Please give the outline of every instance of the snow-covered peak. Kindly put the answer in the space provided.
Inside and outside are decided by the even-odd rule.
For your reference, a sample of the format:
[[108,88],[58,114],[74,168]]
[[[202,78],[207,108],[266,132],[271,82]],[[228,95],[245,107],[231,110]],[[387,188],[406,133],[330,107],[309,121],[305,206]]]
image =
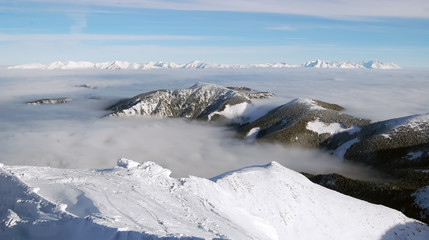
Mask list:
[[160,238],[221,239],[382,239],[391,240],[401,238],[426,239],[429,235],[429,227],[415,220],[406,217],[398,211],[382,206],[355,199],[327,189],[311,182],[305,177],[274,162],[266,165],[249,167],[230,172],[211,180],[194,177],[176,179],[164,174],[166,170],[152,161],[131,169],[117,168],[104,170],[58,169],[38,167],[4,166],[0,169],[0,191],[8,193],[0,195],[1,239],[105,239],[156,239]]
[[277,169],[277,170],[285,168],[282,165],[274,161],[264,165],[258,165],[250,166],[227,172],[220,175],[214,177],[209,180],[211,180],[215,182],[219,180],[227,177],[234,174],[240,174],[246,172],[258,171],[262,169],[266,169],[270,170]]
[[201,62],[201,61],[196,60],[194,61],[193,61],[184,65],[183,68],[189,69],[190,68],[207,68],[211,66],[212,65],[210,65],[206,63]]
[[85,61],[71,61],[63,62],[59,61],[48,64],[37,63],[11,66],[7,69],[43,69],[47,70],[60,69],[64,70],[77,69],[113,69],[136,70],[159,69],[222,69],[226,68],[230,69],[249,68],[293,68],[300,67],[323,68],[350,68],[373,69],[399,69],[399,66],[393,63],[382,63],[378,61],[358,62],[333,62],[321,60],[309,61],[301,65],[291,65],[283,62],[277,63],[255,64],[225,64],[207,63],[196,60],[185,64],[179,64],[171,62],[162,62],[136,63],[123,61],[119,61],[96,63]]
[[317,102],[312,99],[308,98],[297,98],[284,105],[285,106],[290,106],[296,104],[300,104],[308,106],[311,110],[325,110],[325,108],[321,107]]
[[203,82],[198,82],[196,83],[188,89],[197,89],[206,88],[219,89],[223,89],[228,90],[227,88],[216,84]]
[[164,118],[183,118],[209,120],[220,119],[227,121],[242,121],[241,116],[246,109],[251,100],[255,98],[259,99],[272,97],[273,93],[263,92],[256,92],[246,88],[228,88],[214,84],[200,82],[186,89],[164,90],[153,91],[141,94],[125,100],[119,101],[108,109],[115,111],[107,116],[128,116],[135,115],[154,116]]
[[391,129],[396,130],[400,128],[412,128],[418,130],[422,130],[425,128],[429,129],[429,113],[425,114],[421,114],[413,115],[405,117],[398,118],[385,121],[386,123]]
[[139,163],[132,160],[126,159],[127,158],[122,158],[117,161],[117,166],[120,167],[128,169],[133,168],[140,166],[140,164]]
[[334,68],[355,69],[399,69],[401,68],[397,65],[393,63],[384,63],[377,61],[360,62],[338,61],[333,61],[318,60],[314,61],[308,61],[302,65],[303,67],[320,68]]
[[365,62],[362,64],[366,67],[364,68],[373,69],[399,69],[401,68],[397,65],[393,63],[384,63],[377,61],[367,61],[369,62]]

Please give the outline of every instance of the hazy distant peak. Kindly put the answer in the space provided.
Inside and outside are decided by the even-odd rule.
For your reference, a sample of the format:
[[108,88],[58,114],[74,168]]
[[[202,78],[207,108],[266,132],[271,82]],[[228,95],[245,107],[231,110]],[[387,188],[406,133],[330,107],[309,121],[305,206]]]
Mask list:
[[184,64],[180,64],[172,62],[160,62],[162,61],[143,63],[136,63],[124,61],[119,61],[108,62],[94,63],[86,61],[68,61],[64,62],[58,61],[47,64],[35,63],[11,66],[7,69],[42,69],[46,70],[61,69],[65,70],[76,69],[112,69],[135,70],[158,69],[219,69],[261,68],[296,68],[300,67],[313,68],[333,68],[356,69],[400,69],[400,67],[393,63],[383,63],[375,60],[364,62],[336,61],[327,61],[323,60],[307,61],[306,63],[299,65],[293,65],[282,62],[259,64],[225,64],[207,63],[197,60]]
[[318,60],[314,61],[308,61],[302,65],[303,67],[322,68],[336,68],[357,69],[399,69],[401,68],[397,65],[393,63],[383,63],[379,61],[373,60],[365,62],[361,62],[339,61],[333,61]]

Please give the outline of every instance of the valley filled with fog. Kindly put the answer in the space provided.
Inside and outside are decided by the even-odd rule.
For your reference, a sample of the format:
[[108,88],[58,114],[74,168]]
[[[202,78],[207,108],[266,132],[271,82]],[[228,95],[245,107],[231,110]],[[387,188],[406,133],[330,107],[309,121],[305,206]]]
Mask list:
[[[123,118],[115,117],[103,118],[109,112],[104,109],[119,100],[153,90],[187,88],[198,82],[216,83],[223,86],[248,87],[256,90],[274,92],[276,97],[269,99],[253,101],[254,105],[244,113],[254,119],[273,108],[297,98],[306,97],[340,105],[346,109],[344,113],[377,121],[428,112],[429,92],[429,71],[417,70],[308,69],[298,68],[294,69],[169,69],[147,70],[28,70],[0,69],[0,152],[0,162],[9,165],[49,166],[63,168],[112,168],[120,157],[124,157],[138,162],[153,161],[171,170],[174,176],[181,177],[191,175],[209,178],[233,169],[276,161],[293,170],[312,173],[338,173],[352,177],[368,179],[376,177],[368,167],[356,165],[336,158],[319,150],[303,149],[245,141],[235,138],[235,132],[229,128],[212,123],[179,119],[159,119],[140,117]],[[71,98],[69,103],[50,105],[29,105],[25,102],[43,98]]]

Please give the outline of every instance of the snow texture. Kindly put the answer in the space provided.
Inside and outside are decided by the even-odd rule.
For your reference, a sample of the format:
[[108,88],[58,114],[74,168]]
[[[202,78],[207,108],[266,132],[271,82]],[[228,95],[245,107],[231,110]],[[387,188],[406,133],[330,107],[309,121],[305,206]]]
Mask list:
[[118,160],[117,165],[117,166],[122,167],[127,169],[132,168],[138,167],[140,165],[139,163],[125,158],[122,158]]
[[417,131],[421,131],[425,128],[426,128],[429,122],[429,113],[425,114],[420,114],[408,116],[400,118],[393,119],[388,121],[387,124],[390,129],[395,130],[397,131],[399,128],[404,127],[413,129]]
[[351,134],[360,130],[360,127],[352,126],[354,127],[349,128],[345,128],[343,124],[337,123],[325,123],[320,121],[320,119],[316,119],[315,121],[309,122],[307,124],[306,128],[319,134],[321,134],[328,133],[332,135],[338,133],[345,131],[349,131]]
[[333,153],[333,155],[334,155],[341,159],[344,159],[344,156],[347,150],[354,144],[359,142],[359,139],[356,137],[339,146]]
[[[8,194],[1,194],[1,239],[155,239],[159,238],[174,239],[186,238],[191,239],[397,239],[399,235],[403,239],[429,239],[429,227],[415,220],[406,217],[398,211],[352,198],[314,184],[300,174],[286,168],[275,162],[266,165],[248,167],[223,174],[210,180],[194,177],[177,179],[169,177],[171,172],[152,162],[146,162],[139,165],[126,158],[119,161],[135,167],[129,168],[118,167],[104,170],[64,169],[55,169],[47,167],[35,167],[1,166],[0,171],[0,191]],[[38,194],[30,190],[36,187],[40,188]]]
[[429,186],[425,186],[425,187],[419,189],[414,193],[412,195],[415,199],[415,204],[417,204],[421,209],[425,209],[420,213],[423,219],[424,218],[429,216]]
[[317,104],[313,99],[307,98],[298,98],[291,101],[283,106],[284,107],[290,106],[296,104],[302,104],[308,106],[310,110],[326,110],[326,109]]
[[256,127],[251,129],[250,129],[246,136],[246,140],[250,140],[248,141],[256,139],[257,135],[260,131],[260,127]]

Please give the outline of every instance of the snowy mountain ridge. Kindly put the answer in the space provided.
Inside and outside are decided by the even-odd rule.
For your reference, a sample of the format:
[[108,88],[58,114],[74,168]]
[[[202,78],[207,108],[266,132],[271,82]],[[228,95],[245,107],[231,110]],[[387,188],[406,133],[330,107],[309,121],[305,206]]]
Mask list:
[[397,65],[393,63],[384,63],[377,61],[358,62],[342,61],[331,61],[318,60],[314,61],[308,61],[302,65],[303,67],[322,68],[333,68],[354,69],[399,69],[401,68]]
[[331,61],[318,60],[314,61],[309,61],[300,65],[292,65],[285,63],[248,64],[225,64],[207,63],[199,61],[194,61],[184,64],[179,64],[172,62],[162,62],[136,63],[124,61],[118,61],[95,63],[84,61],[68,61],[64,62],[58,61],[47,64],[36,63],[11,66],[7,69],[40,69],[49,70],[60,69],[64,70],[79,69],[112,69],[135,70],[164,69],[220,69],[265,68],[297,68],[301,67],[310,68],[333,68],[356,69],[400,69],[400,67],[393,63],[384,63],[377,61],[357,62]]
[[200,82],[188,88],[171,90],[157,90],[141,94],[128,99],[122,100],[107,109],[114,111],[107,116],[131,116],[136,115],[149,116],[153,116],[165,118],[175,118],[179,117],[183,118],[194,119],[214,120],[216,118],[224,118],[241,121],[241,116],[253,99],[269,98],[275,95],[268,92],[256,92],[247,88],[229,88],[213,84]]
[[406,217],[398,211],[352,198],[314,184],[302,175],[286,168],[275,162],[266,165],[248,167],[226,173],[210,180],[194,177],[176,179],[169,176],[171,172],[152,162],[139,163],[121,158],[116,168],[100,170],[70,169],[57,169],[48,167],[0,166],[0,192],[5,193],[0,195],[2,206],[0,210],[0,238],[10,239],[100,239],[280,239],[426,239],[429,235],[429,227],[415,220]]

